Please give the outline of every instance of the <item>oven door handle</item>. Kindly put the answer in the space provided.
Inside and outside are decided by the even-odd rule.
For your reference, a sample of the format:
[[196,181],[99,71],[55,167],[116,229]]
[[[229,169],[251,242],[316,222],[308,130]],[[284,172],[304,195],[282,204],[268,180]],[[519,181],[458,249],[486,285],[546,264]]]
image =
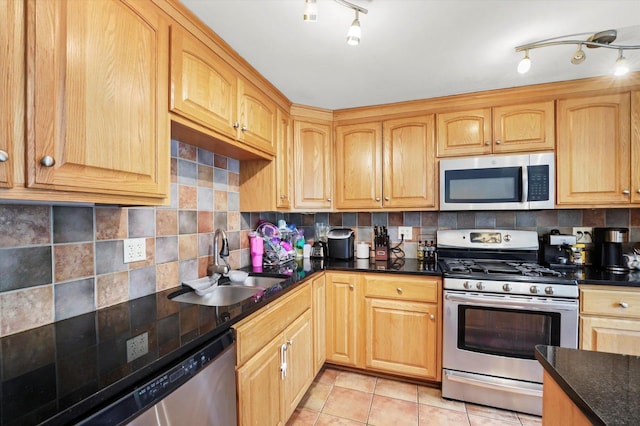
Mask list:
[[446,293],[444,299],[456,302],[464,302],[473,304],[493,306],[501,306],[514,308],[547,310],[551,309],[565,311],[578,311],[578,305],[577,301],[555,301],[544,303],[540,303],[533,301],[521,301],[504,300],[496,298],[492,298],[485,296],[478,297],[459,294],[454,294]]
[[457,382],[463,384],[471,384],[475,386],[482,387],[487,389],[513,393],[535,397],[542,398],[542,390],[528,389],[512,386],[505,384],[494,384],[468,377],[463,377],[456,374],[445,372],[448,380],[452,382]]

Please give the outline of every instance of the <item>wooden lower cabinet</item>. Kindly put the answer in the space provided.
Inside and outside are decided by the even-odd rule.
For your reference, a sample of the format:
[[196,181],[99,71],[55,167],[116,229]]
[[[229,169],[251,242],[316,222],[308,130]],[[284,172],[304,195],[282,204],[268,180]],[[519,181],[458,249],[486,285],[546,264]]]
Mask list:
[[580,349],[633,355],[640,356],[640,290],[626,287],[581,286],[580,295]]
[[575,426],[588,425],[592,424],[573,401],[567,395],[560,387],[550,374],[545,371],[543,374],[543,405],[542,426],[561,426],[570,425]]
[[[237,381],[238,405],[238,421],[240,425],[284,425],[291,415],[314,379],[313,360],[313,316],[311,306],[311,286],[307,284],[282,300],[268,306],[260,313],[238,324],[236,328],[238,344]],[[261,340],[259,348],[254,354],[256,340]],[[307,307],[305,311],[298,315],[299,309]]]
[[393,274],[373,274],[326,272],[327,295],[326,328],[327,362],[358,368],[435,381],[441,381],[441,279],[437,277],[423,277]]
[[354,367],[363,365],[358,359],[362,350],[359,343],[362,333],[359,329],[359,322],[360,311],[359,307],[361,287],[360,280],[360,274],[327,272],[326,277],[326,357],[327,361]]
[[323,273],[320,277],[316,278],[312,281],[313,299],[313,333],[314,339],[313,370],[315,376],[319,372],[326,359],[326,291],[325,276]]

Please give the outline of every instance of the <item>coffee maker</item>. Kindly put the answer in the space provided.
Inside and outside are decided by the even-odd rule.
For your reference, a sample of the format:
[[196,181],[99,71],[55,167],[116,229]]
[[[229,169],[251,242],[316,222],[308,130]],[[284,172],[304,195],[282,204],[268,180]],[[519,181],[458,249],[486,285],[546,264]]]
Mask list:
[[542,237],[541,252],[541,257],[543,260],[544,265],[553,268],[563,268],[571,267],[575,268],[576,266],[572,261],[572,254],[571,247],[576,244],[576,236],[572,235],[561,234],[557,229],[553,229],[547,234]]
[[622,244],[628,242],[629,228],[594,228],[594,264],[599,267],[610,272],[617,273],[627,273],[629,270],[623,257],[623,249]]

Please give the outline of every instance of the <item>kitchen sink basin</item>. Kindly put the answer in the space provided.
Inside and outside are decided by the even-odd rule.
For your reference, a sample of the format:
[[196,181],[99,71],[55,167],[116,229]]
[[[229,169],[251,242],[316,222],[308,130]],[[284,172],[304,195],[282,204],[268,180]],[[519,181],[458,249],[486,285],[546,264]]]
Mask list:
[[206,294],[200,296],[193,292],[184,293],[172,298],[173,301],[211,306],[226,306],[236,304],[252,297],[266,289],[263,287],[239,285],[227,285],[217,286]]
[[256,276],[250,275],[242,282],[233,282],[233,286],[251,286],[249,287],[257,286],[267,288],[279,283],[284,282],[285,278],[278,277],[260,276]]

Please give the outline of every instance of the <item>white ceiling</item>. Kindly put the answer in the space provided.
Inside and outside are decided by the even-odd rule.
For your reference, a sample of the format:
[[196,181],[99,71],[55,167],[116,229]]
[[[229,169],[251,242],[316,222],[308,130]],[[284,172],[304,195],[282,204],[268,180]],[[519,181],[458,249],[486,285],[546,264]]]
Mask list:
[[[346,33],[355,13],[332,0],[318,0],[318,23],[303,22],[304,0],[181,0],[186,6],[294,103],[330,109],[338,109],[395,102],[611,74],[618,52],[612,49],[585,49],[588,58],[580,65],[572,65],[569,60],[577,46],[555,46],[530,51],[532,67],[526,75],[517,74],[516,67],[523,54],[514,52],[516,46],[544,39],[579,33],[592,33],[609,29],[618,29],[618,37],[614,44],[640,45],[640,0],[350,0],[356,4],[369,10],[368,15],[361,14],[362,42],[356,47],[346,45]],[[640,70],[640,49],[624,52],[633,72]]]

